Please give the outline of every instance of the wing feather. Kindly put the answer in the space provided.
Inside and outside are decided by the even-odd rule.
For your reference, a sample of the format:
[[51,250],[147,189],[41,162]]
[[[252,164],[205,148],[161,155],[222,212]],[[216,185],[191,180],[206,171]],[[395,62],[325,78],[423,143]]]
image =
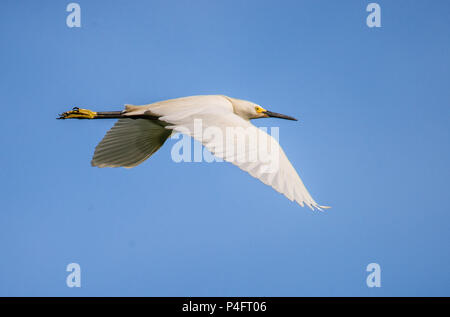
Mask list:
[[118,120],[114,126],[109,130],[101,142],[97,146],[91,164],[100,167],[125,167],[130,168],[138,165],[147,159],[160,148],[171,133],[171,130],[166,129],[158,123],[151,120],[143,119],[132,119],[124,118]]
[[[198,107],[196,111],[192,111],[191,106],[184,111],[179,110],[175,113],[167,112],[162,116],[159,119],[168,123],[168,128],[188,135],[200,142],[214,155],[234,164],[254,177],[260,179],[263,183],[272,187],[277,191],[283,194],[292,201],[295,201],[302,206],[305,204],[312,209],[330,208],[318,205],[309,193],[292,165],[276,140],[268,134],[232,112],[232,107]],[[244,128],[245,138],[245,148],[240,148],[228,145],[226,137],[219,143],[216,138],[207,138],[203,139],[203,131],[210,127],[219,128],[225,137],[227,128]],[[241,161],[242,158],[248,158],[251,154],[256,152],[260,153],[261,144],[268,144],[271,150],[261,156],[264,160],[248,161]],[[203,130],[194,127],[194,123],[196,119],[201,121]],[[258,142],[250,142],[251,138],[256,133]],[[275,164],[277,168],[272,168]]]

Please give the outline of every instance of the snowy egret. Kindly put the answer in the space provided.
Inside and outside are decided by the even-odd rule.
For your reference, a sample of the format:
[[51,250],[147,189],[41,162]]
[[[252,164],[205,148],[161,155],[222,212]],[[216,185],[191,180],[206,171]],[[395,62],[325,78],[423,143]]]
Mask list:
[[[273,117],[291,120],[297,120],[292,117],[269,111],[254,103],[221,95],[207,95],[180,98],[157,102],[143,106],[125,105],[124,111],[96,112],[75,107],[70,111],[62,113],[58,119],[119,119],[107,133],[101,142],[97,145],[91,164],[98,167],[123,167],[130,168],[138,165],[148,158],[160,148],[172,133],[179,132],[188,135],[201,143],[215,156],[232,163],[286,196],[291,201],[295,201],[302,206],[306,205],[313,209],[330,208],[317,204],[307,190],[299,176],[278,143],[273,137],[250,123],[250,119]],[[234,142],[241,135],[234,135],[231,139],[224,142],[221,137],[207,137],[201,132],[196,131],[195,123],[200,119],[204,128],[214,128],[225,135],[225,129],[232,128],[240,128],[239,133],[244,135],[244,146],[236,148]],[[253,160],[245,159],[265,147],[272,149]],[[276,162],[276,168],[267,168],[269,162]],[[258,142],[254,142],[252,135],[257,136]]]

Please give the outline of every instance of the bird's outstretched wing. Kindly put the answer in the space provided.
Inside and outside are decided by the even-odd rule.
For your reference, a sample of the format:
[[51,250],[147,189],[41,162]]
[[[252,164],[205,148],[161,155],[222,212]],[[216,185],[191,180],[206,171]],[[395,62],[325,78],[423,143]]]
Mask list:
[[[173,114],[166,114],[158,119],[170,124],[166,127],[178,132],[187,134],[203,144],[209,151],[217,157],[232,163],[286,196],[291,201],[295,201],[302,206],[306,205],[313,209],[329,208],[317,204],[308,192],[299,176],[276,140],[270,135],[233,113],[230,107],[204,107],[199,111],[195,113],[191,111],[178,111]],[[201,124],[202,128],[194,127],[195,124]]]
[[105,167],[123,167],[130,168],[138,165],[147,159],[159,149],[170,135],[172,131],[164,128],[161,124],[153,120],[141,119],[132,119],[124,118],[118,120],[112,128],[107,133],[101,142],[97,146],[93,158],[91,162],[92,166]]

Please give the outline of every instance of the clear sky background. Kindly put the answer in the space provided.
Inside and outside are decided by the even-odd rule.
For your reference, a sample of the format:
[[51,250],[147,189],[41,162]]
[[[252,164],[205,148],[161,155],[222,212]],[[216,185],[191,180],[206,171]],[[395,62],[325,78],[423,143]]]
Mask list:
[[[234,1],[226,0],[104,1],[80,0],[82,28],[66,27],[66,1],[1,1],[0,5],[1,52],[0,67],[1,124],[0,185],[0,295],[51,296],[402,296],[450,295],[450,197],[449,193],[450,127],[450,1],[377,1],[381,7],[381,28],[367,28],[367,1]],[[268,119],[255,122],[259,126],[280,126],[280,143],[315,199],[320,203],[334,207],[323,214],[299,206],[228,163],[173,163],[170,154],[172,139],[148,161],[135,169],[100,169],[89,166],[93,150],[114,121],[57,121],[56,115],[77,105],[96,110],[121,110],[123,104],[142,104],[195,94],[221,94],[251,100],[271,110],[300,118],[299,122]],[[66,265],[72,262],[81,264],[82,288],[66,287]],[[366,287],[366,266],[373,261],[381,265],[381,288]]]

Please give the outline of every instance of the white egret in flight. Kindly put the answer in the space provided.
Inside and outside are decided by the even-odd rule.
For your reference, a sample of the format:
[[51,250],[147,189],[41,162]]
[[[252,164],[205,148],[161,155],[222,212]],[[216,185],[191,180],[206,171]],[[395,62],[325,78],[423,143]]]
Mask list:
[[[213,155],[237,166],[276,190],[302,206],[306,205],[313,209],[320,209],[330,207],[318,205],[308,192],[301,179],[276,140],[271,136],[251,123],[250,119],[273,117],[291,120],[297,120],[295,118],[269,111],[254,103],[221,95],[207,95],[180,98],[157,102],[142,106],[126,105],[124,111],[96,112],[75,107],[72,111],[65,112],[60,115],[59,119],[119,119],[97,146],[92,161],[92,166],[103,167],[123,167],[130,168],[138,165],[147,159],[160,148],[172,133],[179,132],[186,134],[201,142]],[[240,128],[240,133],[244,135],[244,147],[228,146],[230,139],[223,142],[223,138],[205,137],[195,129],[194,123],[200,119],[203,127],[219,129],[226,136],[225,130],[229,128]],[[252,160],[246,160],[241,158],[248,157],[257,152],[265,146],[271,147],[270,153]],[[267,168],[268,161],[277,163],[275,168]],[[253,142],[251,135],[256,135],[260,142]],[[231,141],[236,141],[240,136],[235,134]]]

